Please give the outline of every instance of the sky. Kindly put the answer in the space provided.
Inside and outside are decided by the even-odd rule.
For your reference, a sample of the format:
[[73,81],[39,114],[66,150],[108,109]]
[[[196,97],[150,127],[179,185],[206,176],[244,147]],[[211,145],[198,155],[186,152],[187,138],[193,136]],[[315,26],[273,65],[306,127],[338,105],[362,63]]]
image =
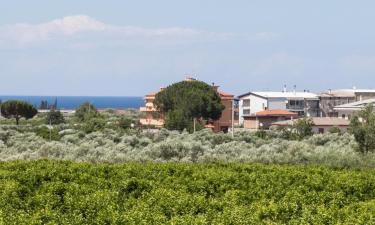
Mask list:
[[135,1],[121,0],[35,0],[31,1],[19,0],[0,0],[1,5],[0,28],[0,95],[99,96],[140,96],[184,79],[189,75],[206,82],[220,85],[222,90],[238,95],[250,91],[281,90],[285,84],[290,90],[295,84],[299,90],[321,91],[339,88],[375,88],[375,29],[373,29],[375,1],[367,0],[317,0],[311,1],[289,0],[191,0],[187,1],[165,0],[152,1],[140,0]]

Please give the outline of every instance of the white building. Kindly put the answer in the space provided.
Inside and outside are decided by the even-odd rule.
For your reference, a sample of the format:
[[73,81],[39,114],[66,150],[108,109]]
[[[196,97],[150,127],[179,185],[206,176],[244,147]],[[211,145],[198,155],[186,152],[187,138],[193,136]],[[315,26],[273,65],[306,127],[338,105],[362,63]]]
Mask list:
[[288,92],[250,92],[239,96],[239,112],[240,124],[243,124],[244,119],[242,117],[247,116],[266,110],[272,110],[276,109],[285,110],[292,112],[298,113],[299,116],[303,116],[312,117],[320,116],[319,111],[319,96],[313,93],[307,92],[295,92],[297,91]]
[[340,117],[346,119],[351,119],[353,115],[354,115],[365,108],[367,106],[371,103],[374,107],[375,105],[375,98],[373,99],[368,99],[360,101],[358,101],[346,104],[336,106],[334,109],[337,113],[339,118]]

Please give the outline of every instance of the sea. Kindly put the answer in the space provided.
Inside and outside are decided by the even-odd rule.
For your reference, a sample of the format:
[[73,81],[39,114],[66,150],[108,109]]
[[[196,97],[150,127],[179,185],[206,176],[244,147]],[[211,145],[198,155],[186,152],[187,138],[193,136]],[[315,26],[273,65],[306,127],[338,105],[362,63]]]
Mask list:
[[20,100],[28,102],[38,108],[40,107],[42,101],[47,101],[48,105],[53,105],[57,102],[57,108],[60,109],[70,110],[75,109],[83,103],[88,102],[92,104],[99,109],[138,109],[145,104],[144,103],[143,97],[122,97],[92,96],[0,96],[0,101],[4,102],[8,100]]

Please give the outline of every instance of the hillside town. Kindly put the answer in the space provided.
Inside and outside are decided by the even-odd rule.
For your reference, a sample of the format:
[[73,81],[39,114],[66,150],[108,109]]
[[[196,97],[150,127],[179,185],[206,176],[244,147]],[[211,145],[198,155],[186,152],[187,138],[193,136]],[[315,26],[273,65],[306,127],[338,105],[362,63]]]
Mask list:
[[[342,89],[323,91],[319,93],[313,93],[307,90],[300,91],[294,86],[292,90],[288,90],[286,84],[281,91],[251,91],[237,96],[222,91],[219,86],[212,84],[212,88],[217,91],[225,108],[220,119],[208,123],[204,126],[211,129],[215,132],[227,132],[237,128],[251,130],[265,130],[269,129],[273,126],[290,126],[296,121],[302,118],[310,118],[313,123],[313,133],[325,133],[334,128],[339,128],[342,132],[346,132],[350,124],[350,120],[355,113],[363,109],[366,105],[375,103],[375,89],[358,89],[354,87],[351,89]],[[164,123],[164,116],[158,111],[153,102],[158,92],[153,92],[145,95],[145,106],[140,108],[140,111],[144,113],[144,117],[140,121],[141,125],[159,128],[163,127]],[[189,77],[185,81],[195,81],[195,78]]]

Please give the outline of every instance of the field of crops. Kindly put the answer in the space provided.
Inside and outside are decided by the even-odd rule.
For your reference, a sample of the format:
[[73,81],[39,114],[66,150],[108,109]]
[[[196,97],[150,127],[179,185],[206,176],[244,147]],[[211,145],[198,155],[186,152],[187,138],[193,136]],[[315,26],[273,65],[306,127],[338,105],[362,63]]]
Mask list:
[[0,163],[0,224],[375,224],[375,170],[350,170],[308,166],[290,166],[234,163],[230,164],[211,163],[207,164],[159,163],[97,164],[41,160],[42,161],[17,161]]

